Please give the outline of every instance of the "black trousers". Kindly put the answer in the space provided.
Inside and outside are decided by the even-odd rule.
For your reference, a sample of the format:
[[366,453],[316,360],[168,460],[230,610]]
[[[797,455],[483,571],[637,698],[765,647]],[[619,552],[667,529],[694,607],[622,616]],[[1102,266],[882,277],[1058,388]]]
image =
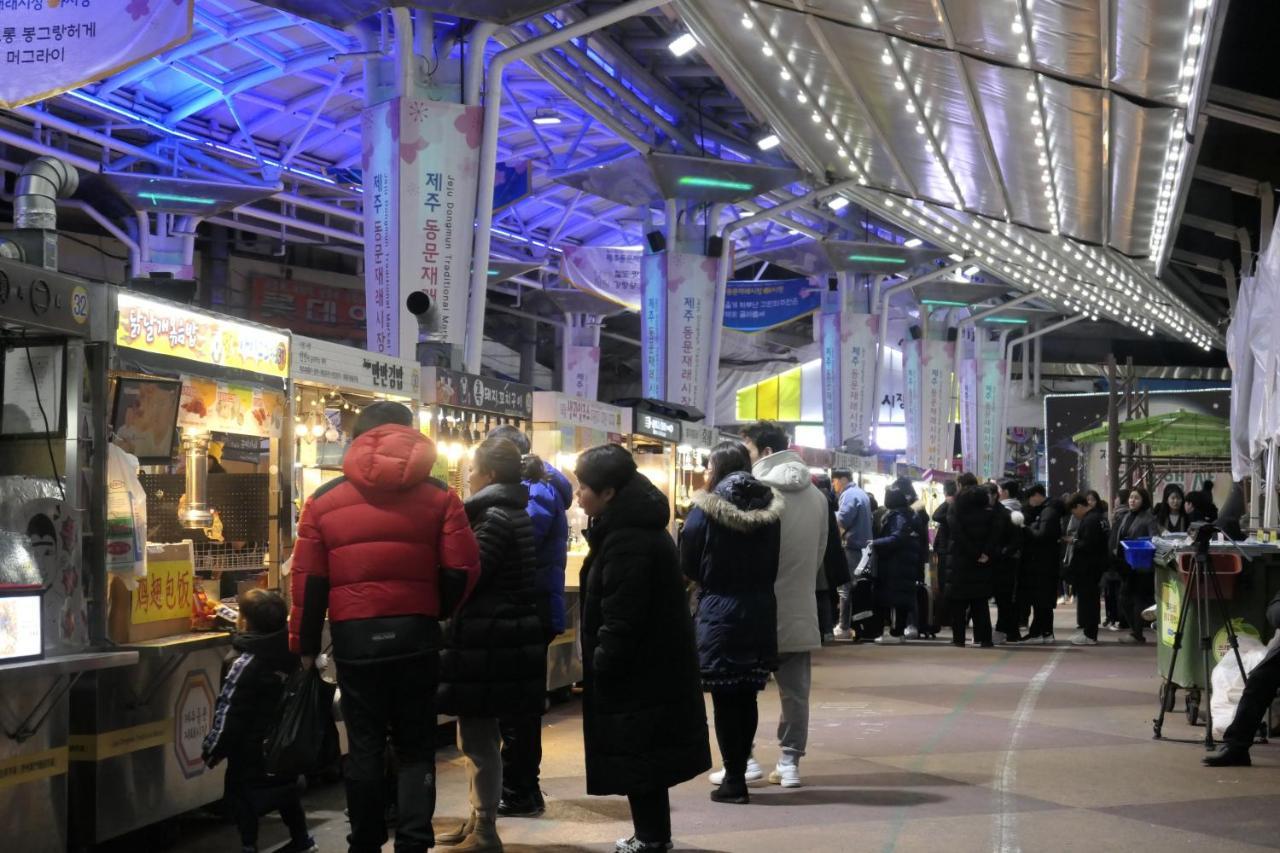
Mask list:
[[1002,632],[1008,637],[1016,639],[1020,633],[1019,629],[1020,625],[1015,599],[1016,583],[1013,579],[1008,579],[997,582],[994,595],[997,609],[997,617],[995,625],[995,630]]
[[1141,615],[1142,611],[1154,603],[1154,571],[1140,571],[1130,570],[1124,578],[1121,590],[1121,610],[1127,616],[1129,631],[1136,637],[1143,637],[1146,624]]
[[1073,584],[1076,593],[1077,613],[1077,622],[1079,627],[1087,637],[1096,640],[1101,618],[1100,575],[1093,573],[1077,577]]
[[243,848],[256,848],[259,834],[259,817],[274,811],[278,811],[296,846],[301,846],[309,837],[305,815],[296,785],[291,781],[268,777],[263,774],[252,774],[247,779],[237,766],[233,757],[228,762],[224,791],[224,801],[238,829]]
[[1103,576],[1101,583],[1105,608],[1105,621],[1128,630],[1130,624],[1120,603],[1121,580],[1115,573],[1109,572]]
[[953,643],[959,645],[965,644],[967,624],[972,617],[974,629],[974,643],[981,645],[991,644],[992,640],[992,626],[987,598],[979,599],[951,599],[949,603],[952,616]]
[[[518,715],[499,718],[499,723],[502,745],[503,781],[504,796],[529,796],[540,793],[540,765],[542,758],[542,715]],[[544,631],[547,647],[555,635],[547,626]]]
[[888,627],[891,636],[898,637],[903,635],[906,628],[910,623],[912,607],[908,606],[878,607],[877,612],[883,625]]
[[1247,749],[1252,745],[1255,736],[1280,688],[1280,651],[1272,650],[1249,674],[1245,688],[1231,724],[1226,728],[1223,739],[1226,744]]
[[1019,578],[1016,606],[1020,617],[1025,613],[1031,614],[1030,625],[1027,632],[1030,637],[1044,637],[1054,634],[1054,612],[1056,600],[1055,584],[1042,577],[1026,576]]
[[740,688],[712,691],[715,732],[724,765],[726,782],[743,782],[747,763],[758,724],[757,694],[753,686],[745,686]]
[[419,658],[340,667],[338,676],[343,717],[348,730],[349,748],[344,771],[351,831],[348,837],[349,853],[378,853],[386,840],[385,803],[386,742],[389,730],[397,766],[398,821],[395,843],[396,853],[423,853],[434,844],[432,822],[436,797],[434,757],[435,699],[439,676],[439,658],[435,653]]
[[671,839],[671,827],[669,793],[666,787],[654,791],[628,795],[635,835],[640,841],[654,843],[669,843]]

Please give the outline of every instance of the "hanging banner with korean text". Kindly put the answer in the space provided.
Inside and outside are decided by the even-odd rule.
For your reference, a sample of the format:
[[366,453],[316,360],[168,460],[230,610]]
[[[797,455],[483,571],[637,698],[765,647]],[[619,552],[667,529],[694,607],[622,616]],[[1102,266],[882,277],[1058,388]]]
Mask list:
[[905,341],[903,348],[905,421],[907,438],[906,455],[906,463],[923,467],[922,463],[924,444],[922,429],[921,394],[921,342],[917,340]]
[[842,447],[842,429],[841,344],[840,294],[836,292],[822,293],[822,306],[820,318],[819,336],[821,351],[822,406],[824,432],[827,448]]
[[864,446],[870,443],[871,419],[877,414],[878,408],[875,404],[874,370],[877,348],[878,320],[874,315],[855,313],[849,311],[848,298],[845,294],[845,310],[841,315],[840,346],[842,407],[841,418],[843,441],[859,439]]
[[567,393],[580,398],[593,400],[597,398],[601,351],[599,318],[589,318],[583,322],[576,322],[572,317],[564,332],[563,369],[563,390]]
[[960,374],[958,378],[961,433],[962,467],[965,472],[978,473],[978,445],[979,361],[975,358],[969,357],[960,360]]
[[641,274],[643,253],[636,247],[564,246],[561,262],[561,275],[573,286],[636,312],[641,311],[642,293]]
[[748,333],[762,332],[811,314],[819,309],[823,290],[813,286],[808,277],[782,280],[732,281],[727,282],[724,312],[724,327]]
[[406,296],[417,290],[429,295],[432,305],[426,340],[460,346],[464,344],[483,108],[403,96],[365,109],[362,122],[366,263],[367,349],[388,355],[413,358],[419,336],[418,321],[404,308]]
[[1006,441],[1002,431],[1005,361],[1001,357],[1003,348],[998,344],[984,347],[979,365],[978,400],[978,445],[976,473],[980,480],[999,477],[1003,475],[1006,450]]
[[954,344],[941,340],[926,340],[921,348],[921,395],[920,408],[922,419],[921,436],[922,442],[920,467],[950,471],[953,452],[952,411],[952,368]]
[[657,398],[693,407],[705,412],[708,406],[706,389],[712,335],[721,333],[721,326],[714,314],[714,300],[718,259],[699,254],[667,252],[666,256],[667,268],[667,327],[670,346],[667,366],[666,397]]
[[57,95],[111,76],[186,42],[193,32],[194,0],[131,0],[127,3],[81,0],[9,0],[0,4],[0,100],[0,108],[10,109]]
[[665,400],[668,335],[667,320],[667,307],[666,254],[646,254],[642,256],[642,301],[641,324],[642,362],[642,387],[646,398]]

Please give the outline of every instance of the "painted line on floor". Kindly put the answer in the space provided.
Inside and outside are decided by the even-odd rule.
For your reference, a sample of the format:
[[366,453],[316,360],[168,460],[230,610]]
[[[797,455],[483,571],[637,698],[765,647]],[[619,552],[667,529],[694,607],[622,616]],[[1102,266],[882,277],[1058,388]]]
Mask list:
[[1014,791],[1017,779],[1016,754],[1019,743],[1035,709],[1039,697],[1052,674],[1068,650],[1064,647],[1057,650],[1028,683],[1024,690],[1014,716],[1008,746],[1001,756],[996,774],[995,801],[995,811],[993,815],[993,839],[992,850],[998,853],[1022,853],[1017,836],[1017,814],[1013,809]]
[[[1006,651],[996,662],[982,671],[978,675],[966,688],[930,738],[923,743],[913,763],[907,769],[909,773],[921,772],[929,756],[942,740],[949,734],[961,715],[976,697],[979,688],[1014,656],[1014,651]],[[884,853],[893,853],[905,823],[909,806],[901,806],[897,811],[891,824],[889,834],[882,849]],[[972,653],[965,650],[963,654]]]

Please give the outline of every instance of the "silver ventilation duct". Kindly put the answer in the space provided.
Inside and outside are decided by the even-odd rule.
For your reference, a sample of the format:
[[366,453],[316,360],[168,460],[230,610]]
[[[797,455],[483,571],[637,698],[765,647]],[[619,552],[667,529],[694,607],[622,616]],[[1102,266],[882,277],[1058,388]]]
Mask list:
[[14,227],[19,229],[57,230],[56,199],[71,197],[78,187],[78,174],[75,168],[60,159],[49,156],[41,156],[27,163],[23,168],[16,182],[14,204]]

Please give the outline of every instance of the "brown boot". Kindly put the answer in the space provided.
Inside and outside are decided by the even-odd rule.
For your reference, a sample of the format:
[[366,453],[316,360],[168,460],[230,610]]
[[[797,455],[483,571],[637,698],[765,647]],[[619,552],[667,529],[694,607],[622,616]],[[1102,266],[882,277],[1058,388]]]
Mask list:
[[477,812],[475,816],[475,822],[473,830],[462,843],[454,849],[458,851],[468,851],[468,853],[502,853],[503,846],[496,829],[496,814],[492,812]]
[[437,836],[436,840],[439,844],[446,845],[459,845],[473,833],[475,829],[477,821],[477,814],[473,810],[470,816],[456,831]]

